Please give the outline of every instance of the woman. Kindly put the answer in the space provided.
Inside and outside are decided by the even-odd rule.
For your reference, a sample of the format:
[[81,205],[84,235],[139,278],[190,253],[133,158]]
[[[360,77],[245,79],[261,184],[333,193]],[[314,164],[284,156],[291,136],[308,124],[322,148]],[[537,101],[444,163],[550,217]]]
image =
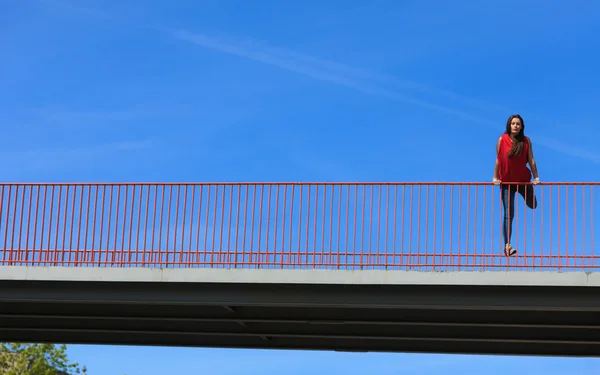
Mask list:
[[[501,197],[504,211],[503,228],[503,233],[505,246],[504,251],[506,256],[511,256],[517,253],[510,243],[514,213],[515,192],[519,193],[524,198],[527,205],[530,209],[535,209],[537,205],[537,200],[534,193],[534,188],[530,185],[532,172],[534,177],[532,184],[536,185],[540,182],[530,139],[524,135],[525,124],[521,115],[515,114],[508,118],[505,132],[498,140],[496,147],[497,157],[495,162],[493,183],[501,186]],[[528,162],[531,170],[526,167]]]

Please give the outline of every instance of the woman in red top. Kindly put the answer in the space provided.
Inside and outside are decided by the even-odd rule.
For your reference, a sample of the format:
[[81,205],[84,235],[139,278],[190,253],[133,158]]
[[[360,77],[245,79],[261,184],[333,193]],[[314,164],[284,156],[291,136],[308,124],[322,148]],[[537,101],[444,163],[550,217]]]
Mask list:
[[[504,251],[506,256],[513,256],[517,251],[510,244],[514,210],[515,192],[519,193],[524,198],[527,205],[530,209],[535,209],[537,205],[537,200],[535,196],[533,186],[530,186],[532,172],[534,179],[532,184],[536,185],[540,182],[530,139],[524,135],[525,123],[520,115],[516,114],[509,117],[507,121],[505,133],[498,140],[496,148],[497,156],[494,171],[493,183],[501,186],[501,197],[504,211],[503,232],[505,246]],[[528,162],[531,170],[526,167]]]

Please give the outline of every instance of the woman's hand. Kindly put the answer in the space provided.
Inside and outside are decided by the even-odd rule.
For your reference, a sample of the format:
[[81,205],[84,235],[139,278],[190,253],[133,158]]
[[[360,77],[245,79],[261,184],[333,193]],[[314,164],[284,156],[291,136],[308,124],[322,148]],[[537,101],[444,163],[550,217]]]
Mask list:
[[499,185],[501,184],[501,180],[497,178],[493,178],[492,182],[493,182],[494,185]]

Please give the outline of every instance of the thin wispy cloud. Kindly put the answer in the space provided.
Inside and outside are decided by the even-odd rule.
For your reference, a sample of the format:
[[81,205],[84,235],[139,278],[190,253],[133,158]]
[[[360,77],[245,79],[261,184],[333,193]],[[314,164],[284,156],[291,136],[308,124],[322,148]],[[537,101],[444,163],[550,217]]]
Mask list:
[[81,127],[89,126],[91,124],[101,123],[107,125],[146,118],[157,115],[158,112],[146,109],[110,110],[97,110],[81,111],[54,109],[56,110],[42,109],[35,109],[30,111],[45,121],[55,123],[74,125]]
[[362,80],[367,80],[390,84],[417,91],[435,93],[439,95],[468,102],[477,102],[481,105],[483,101],[465,97],[458,94],[413,81],[403,80],[399,78],[375,73],[364,69],[360,69],[336,62],[276,47],[245,37],[240,40],[228,41],[212,36],[164,27],[144,22],[138,22],[120,17],[98,9],[86,7],[81,7],[55,0],[37,0],[45,3],[57,6],[64,10],[100,20],[104,20],[163,33],[167,33],[176,38],[190,42],[203,47],[270,65],[307,76],[311,78],[358,90],[366,94],[377,96],[399,101],[452,115],[491,127],[495,127],[495,123],[458,109],[437,104],[373,84]]
[[0,165],[4,165],[6,170],[12,170],[16,169],[23,170],[37,169],[44,170],[51,170],[58,167],[62,168],[84,166],[90,168],[102,158],[120,156],[124,153],[132,152],[150,149],[153,145],[152,140],[135,140],[131,141],[118,141],[86,146],[26,149],[15,151],[0,151]]
[[532,145],[534,142],[540,144],[557,152],[565,154],[574,157],[585,159],[600,165],[600,154],[598,153],[588,151],[568,144],[564,142],[557,141],[540,135],[536,135],[535,140],[532,140]]
[[[341,63],[305,54],[279,47],[273,47],[250,38],[244,38],[237,42],[227,42],[215,37],[191,32],[184,30],[175,30],[147,23],[135,22],[95,8],[77,6],[69,3],[55,0],[38,0],[38,1],[90,17],[126,24],[131,26],[169,33],[173,36],[213,49],[269,64],[314,78],[357,89],[369,94],[373,94],[405,101],[411,104],[420,105],[463,116],[474,117],[461,111],[438,105],[401,94],[393,90],[388,90],[356,81],[362,79],[394,84],[403,88],[418,91],[435,93],[450,98],[472,102],[498,109],[506,110],[506,108],[478,99],[470,98],[460,94],[421,83],[402,79],[398,77],[376,73],[368,70],[349,66]],[[309,63],[318,67],[312,68],[302,64]]]
[[497,111],[509,111],[508,108],[479,99],[470,97],[422,83],[394,76],[378,73],[365,69],[354,67],[338,62],[309,55],[294,51],[281,47],[273,47],[263,42],[245,38],[240,41],[243,45],[252,50],[260,50],[270,54],[274,54],[288,60],[294,60],[297,64],[304,63],[308,63],[317,66],[322,69],[327,69],[334,72],[351,76],[357,79],[362,79],[377,82],[383,84],[392,85],[397,89],[405,89],[417,92],[432,94],[449,99],[458,100],[464,103]]
[[[46,3],[60,5],[62,9],[99,19],[104,19],[162,33],[166,33],[176,38],[204,48],[236,56],[300,74],[313,79],[353,89],[367,94],[418,106],[461,118],[492,129],[498,129],[498,123],[457,108],[438,104],[430,100],[421,99],[398,91],[400,88],[417,92],[433,94],[453,99],[465,105],[485,106],[489,109],[509,111],[504,107],[478,99],[470,98],[456,93],[420,83],[401,79],[397,77],[375,73],[370,71],[349,66],[345,64],[273,46],[244,37],[231,40],[185,30],[175,29],[139,22],[115,16],[103,11],[91,8],[81,8],[74,5],[54,0],[38,0]],[[600,154],[576,148],[563,141],[544,138],[536,135],[537,143],[557,152],[599,164]],[[395,89],[383,87],[386,85],[394,86]]]
[[[292,59],[272,48],[259,49],[250,45],[235,44],[202,34],[193,33],[182,30],[172,31],[173,36],[200,46],[274,66],[279,68],[305,75],[311,78],[358,90],[366,94],[383,97],[439,111],[473,121],[485,125],[494,126],[493,122],[475,116],[460,110],[440,105],[368,83],[360,81],[360,77],[349,74],[350,68],[339,69],[332,63],[328,63],[331,69],[323,69],[323,67],[312,67],[299,60]],[[319,60],[312,57],[313,62]]]
[[[316,79],[358,90],[368,94],[392,99],[457,116],[494,129],[498,128],[497,122],[473,115],[464,111],[419,99],[374,85],[360,80],[362,78],[388,82],[398,81],[392,77],[374,74],[337,63],[305,55],[296,54],[254,42],[243,42],[236,44],[205,35],[180,30],[171,32],[174,37],[185,40],[200,46],[271,65],[283,69],[295,72]],[[538,144],[563,154],[587,160],[600,165],[600,153],[579,149],[561,141],[535,135]],[[463,97],[457,94],[417,83],[412,83],[413,88],[423,91],[430,91],[440,93],[446,96],[473,102],[473,99]],[[303,62],[312,62],[320,67],[312,67]],[[299,59],[292,59],[293,55]]]
[[150,148],[154,144],[149,140],[137,140],[135,141],[120,141],[110,142],[91,146],[44,148],[36,148],[31,150],[11,151],[4,151],[0,152],[0,158],[9,156],[12,157],[27,157],[34,154],[40,156],[57,157],[96,156],[100,154],[108,153],[118,151],[137,150]]
[[187,107],[170,103],[166,106],[162,107],[154,103],[150,103],[136,107],[121,109],[84,109],[80,110],[65,108],[29,108],[21,110],[21,112],[28,112],[20,116],[30,118],[26,121],[33,122],[47,126],[63,126],[75,129],[81,129],[91,127],[101,127],[107,129],[131,124],[141,120],[170,120],[183,118],[188,119],[193,116],[197,116],[197,112],[192,108]]
[[65,11],[77,13],[81,15],[93,18],[99,21],[122,22],[128,23],[126,20],[119,18],[114,15],[96,8],[84,7],[66,2],[59,1],[55,0],[37,0],[38,2],[54,7],[55,9],[59,9]]

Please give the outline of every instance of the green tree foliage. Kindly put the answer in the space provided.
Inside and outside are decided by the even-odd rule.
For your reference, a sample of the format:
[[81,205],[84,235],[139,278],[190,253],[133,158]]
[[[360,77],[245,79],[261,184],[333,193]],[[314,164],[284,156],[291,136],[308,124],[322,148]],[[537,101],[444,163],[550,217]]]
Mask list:
[[74,375],[78,374],[85,375],[86,371],[85,367],[80,368],[78,363],[70,363],[66,353],[66,345],[38,344],[4,343],[0,343],[0,375]]

